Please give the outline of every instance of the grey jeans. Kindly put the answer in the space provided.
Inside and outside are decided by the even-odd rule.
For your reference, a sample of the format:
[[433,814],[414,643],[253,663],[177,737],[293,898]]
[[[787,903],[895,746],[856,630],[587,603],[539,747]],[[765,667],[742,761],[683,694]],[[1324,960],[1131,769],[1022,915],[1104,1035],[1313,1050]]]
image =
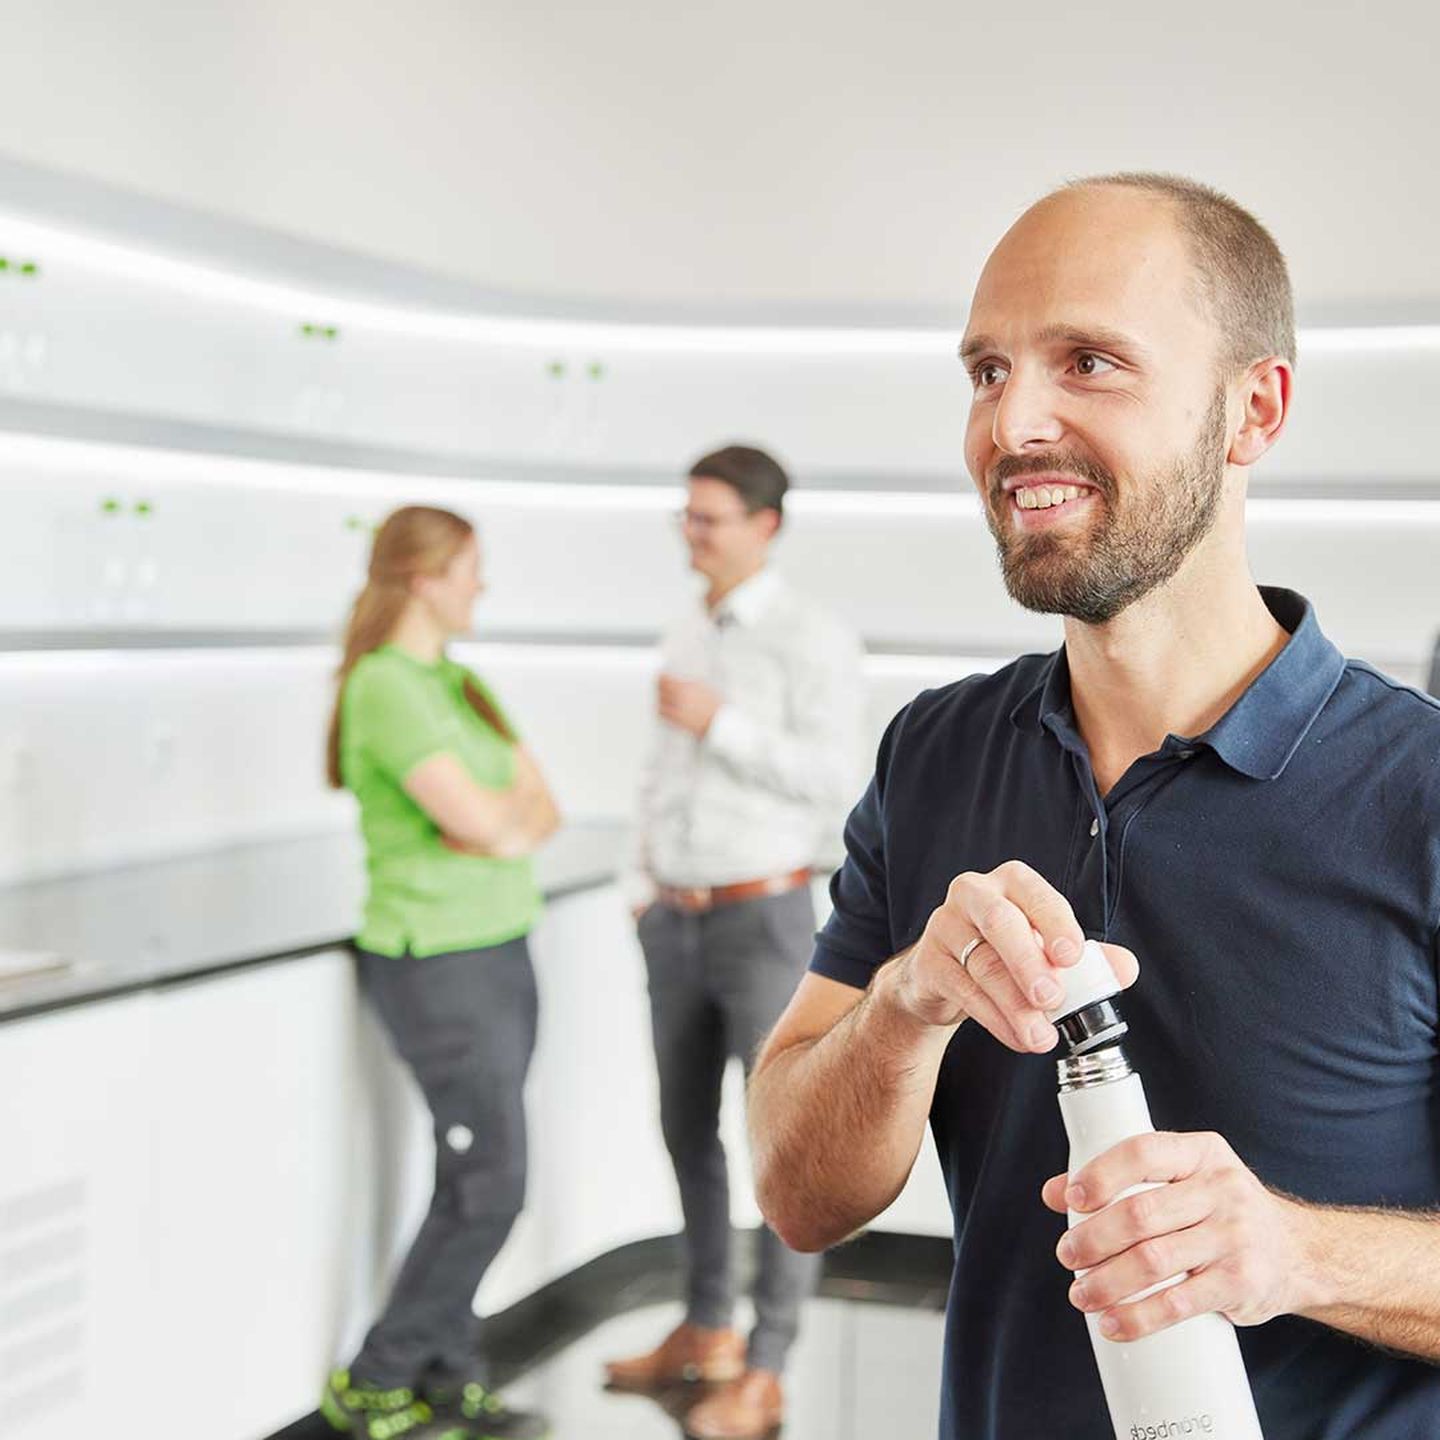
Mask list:
[[[730,1258],[731,1235],[727,1162],[718,1127],[723,1075],[728,1058],[739,1056],[748,1079],[758,1046],[783,1011],[806,969],[812,952],[815,917],[809,889],[802,887],[784,894],[723,905],[702,914],[690,914],[656,903],[641,916],[638,933],[646,961],[660,1089],[662,1130],[679,1185],[688,1254],[687,1319],[694,1324],[717,1328],[731,1323],[734,1300]],[[757,1321],[749,1343],[749,1365],[780,1373],[797,1332],[801,1302],[815,1289],[821,1257],[794,1253],[767,1227],[761,1230],[754,1298]]]
[[360,986],[419,1084],[433,1116],[436,1148],[435,1187],[429,1210],[404,1260],[387,1303],[350,1368],[360,1380],[386,1387],[416,1386],[424,1377],[443,1386],[484,1378],[480,1324],[471,1309],[477,1287],[509,1233],[524,1201],[527,1154],[522,1090],[536,1039],[538,994],[525,938],[495,946],[420,958],[392,958],[357,950]]

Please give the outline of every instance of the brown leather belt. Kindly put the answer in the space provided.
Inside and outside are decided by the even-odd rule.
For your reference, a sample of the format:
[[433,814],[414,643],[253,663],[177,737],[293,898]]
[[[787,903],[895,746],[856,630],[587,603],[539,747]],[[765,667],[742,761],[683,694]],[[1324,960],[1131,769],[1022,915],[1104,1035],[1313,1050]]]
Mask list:
[[658,885],[658,898],[664,905],[689,913],[703,913],[718,906],[761,897],[782,894],[806,885],[810,882],[811,874],[809,868],[801,868],[784,875],[711,887],[675,887]]

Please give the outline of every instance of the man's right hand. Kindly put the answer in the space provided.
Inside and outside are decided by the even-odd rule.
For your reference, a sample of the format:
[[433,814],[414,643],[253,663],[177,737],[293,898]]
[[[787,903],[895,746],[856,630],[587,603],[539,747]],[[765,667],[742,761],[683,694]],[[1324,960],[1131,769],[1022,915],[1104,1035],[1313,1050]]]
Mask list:
[[[970,1017],[1009,1048],[1025,1053],[1049,1051],[1058,1041],[1058,1033],[1042,1012],[1058,1003],[1064,991],[1058,973],[1078,961],[1085,937],[1067,900],[1031,867],[1012,860],[987,873],[967,872],[953,879],[944,903],[932,913],[919,942],[894,962],[893,997],[904,1010],[930,1026],[954,1027]],[[1139,965],[1132,952],[1115,944],[1102,946],[1122,988],[1134,983]],[[964,967],[959,960],[968,942],[979,938]]]

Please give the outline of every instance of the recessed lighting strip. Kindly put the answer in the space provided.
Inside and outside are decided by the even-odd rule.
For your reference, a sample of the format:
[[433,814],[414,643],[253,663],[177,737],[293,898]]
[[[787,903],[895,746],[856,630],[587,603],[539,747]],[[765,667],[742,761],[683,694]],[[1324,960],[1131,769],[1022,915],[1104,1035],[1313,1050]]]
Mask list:
[[[801,355],[819,359],[855,356],[933,358],[954,358],[957,337],[954,328],[809,327],[630,324],[482,315],[385,304],[248,275],[19,217],[0,215],[0,253],[34,255],[49,264],[68,264],[192,298],[257,309],[293,320],[308,317],[379,333],[551,351],[687,353],[722,355]],[[1300,331],[1301,353],[1440,351],[1440,325],[1314,327]]]
[[820,357],[860,354],[954,357],[956,338],[952,330],[628,324],[482,315],[393,306],[247,276],[196,262],[0,215],[0,247],[42,256],[46,266],[61,262],[201,300],[239,305],[295,319],[308,316],[377,333],[553,351],[694,353],[699,354],[807,354]]

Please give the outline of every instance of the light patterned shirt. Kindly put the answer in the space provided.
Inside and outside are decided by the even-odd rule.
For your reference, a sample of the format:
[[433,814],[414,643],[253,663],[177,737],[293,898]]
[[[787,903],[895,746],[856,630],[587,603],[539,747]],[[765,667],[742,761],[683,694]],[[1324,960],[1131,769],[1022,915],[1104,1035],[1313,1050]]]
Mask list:
[[638,817],[636,871],[627,888],[634,904],[647,900],[656,882],[682,887],[719,885],[787,873],[804,866],[833,863],[840,851],[844,816],[862,788],[865,758],[860,754],[864,699],[860,640],[846,626],[767,568],[738,586],[711,612],[702,602],[664,634],[660,668],[669,675],[706,682],[724,698],[703,740],[660,720],[643,776]]

